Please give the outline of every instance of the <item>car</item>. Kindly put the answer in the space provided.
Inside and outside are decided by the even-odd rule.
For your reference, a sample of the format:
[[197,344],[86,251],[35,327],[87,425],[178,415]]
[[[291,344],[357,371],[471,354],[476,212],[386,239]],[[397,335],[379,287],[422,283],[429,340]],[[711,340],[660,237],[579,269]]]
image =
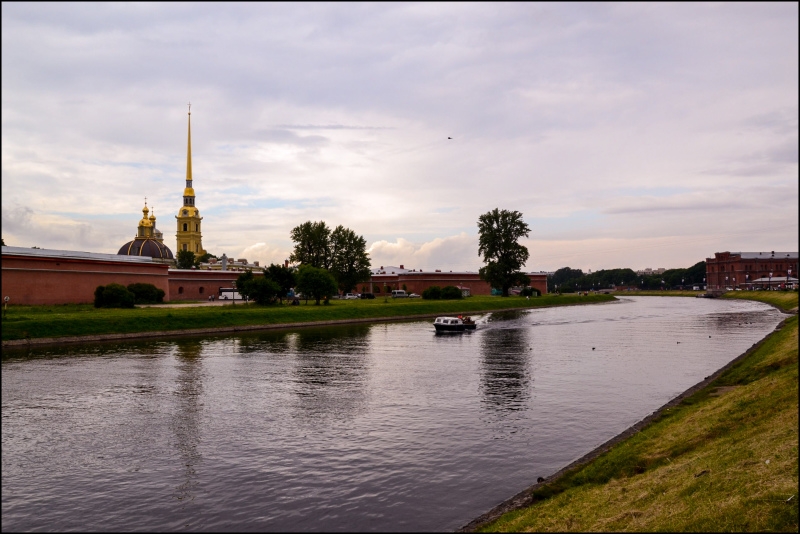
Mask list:
[[360,296],[361,299],[375,299],[375,295],[372,293],[361,293]]
[[412,293],[407,296],[410,298],[421,298],[421,295],[414,293]]
[[391,294],[392,298],[404,298],[408,297],[408,295],[405,290],[392,290]]
[[350,293],[346,293],[342,298],[341,296],[342,299],[349,300],[359,299],[359,296],[356,294]]

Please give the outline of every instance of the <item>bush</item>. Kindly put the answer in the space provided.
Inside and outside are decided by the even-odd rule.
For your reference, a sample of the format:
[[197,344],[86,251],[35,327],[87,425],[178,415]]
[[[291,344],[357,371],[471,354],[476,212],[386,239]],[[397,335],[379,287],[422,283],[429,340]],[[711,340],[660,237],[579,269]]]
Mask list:
[[124,286],[120,284],[112,283],[105,286],[98,286],[95,291],[94,306],[98,308],[133,308],[135,301],[135,295]]
[[458,288],[454,286],[447,286],[441,289],[441,299],[462,299],[463,297],[462,291]]
[[252,279],[246,282],[246,289],[250,298],[254,300],[257,304],[262,305],[271,304],[275,302],[282,290],[279,284],[273,280],[265,276]]
[[136,304],[142,304],[163,303],[163,299],[165,295],[165,291],[156,287],[155,285],[143,283],[136,283],[127,285],[127,290],[134,294]]
[[533,296],[537,296],[537,297],[541,295],[540,291],[534,288],[530,287],[526,287],[520,292],[520,296],[527,297]]
[[438,286],[431,286],[422,291],[422,298],[424,299],[437,300],[441,298],[441,293],[442,289]]

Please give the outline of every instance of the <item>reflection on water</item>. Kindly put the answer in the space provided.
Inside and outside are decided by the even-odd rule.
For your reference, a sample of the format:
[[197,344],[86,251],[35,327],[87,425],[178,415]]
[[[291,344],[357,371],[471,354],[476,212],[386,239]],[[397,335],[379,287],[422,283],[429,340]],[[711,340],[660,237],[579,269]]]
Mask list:
[[610,304],[495,313],[479,317],[477,332],[437,337],[430,321],[255,333],[243,335],[61,347],[2,353],[2,530],[408,531],[453,530],[541,477],[551,474],[640,419],[749,348],[779,323],[782,314],[760,303],[701,299],[636,297]]
[[530,370],[528,365],[531,352],[531,347],[528,340],[529,330],[521,328],[495,328],[486,330],[481,339],[482,353],[482,376],[481,383],[484,403],[492,409],[500,411],[513,411],[526,409],[530,393]]
[[321,417],[352,418],[363,408],[366,400],[366,387],[368,382],[369,336],[370,328],[367,324],[347,327],[300,331],[295,336],[295,363],[293,370],[296,385],[295,392],[300,400],[297,406],[305,416],[313,418]]
[[198,471],[202,463],[200,448],[201,423],[203,387],[202,346],[201,341],[181,340],[176,342],[175,353],[177,373],[174,394],[177,400],[170,425],[175,437],[174,443],[182,465],[183,479],[176,489],[173,497],[184,504],[193,500],[198,490]]

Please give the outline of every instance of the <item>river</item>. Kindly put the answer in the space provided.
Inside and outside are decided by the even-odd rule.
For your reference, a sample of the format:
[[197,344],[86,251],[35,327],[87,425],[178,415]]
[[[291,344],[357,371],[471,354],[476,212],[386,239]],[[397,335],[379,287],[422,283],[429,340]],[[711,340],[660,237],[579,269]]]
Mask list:
[[254,334],[56,347],[26,351],[4,351],[2,363],[2,531],[451,531],[605,442],[741,354],[775,328],[785,315],[769,306],[750,301],[656,297],[624,297],[613,303],[479,315],[476,332],[435,336],[431,320],[275,331]]

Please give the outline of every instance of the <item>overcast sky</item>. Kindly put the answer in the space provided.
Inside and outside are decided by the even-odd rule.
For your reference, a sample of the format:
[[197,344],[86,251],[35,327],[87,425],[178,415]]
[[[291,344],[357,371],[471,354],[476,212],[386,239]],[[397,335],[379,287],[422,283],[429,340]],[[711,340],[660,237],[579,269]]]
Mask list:
[[213,254],[282,263],[292,249],[290,229],[308,220],[349,227],[366,239],[374,266],[475,271],[483,264],[477,250],[477,217],[495,208],[521,211],[530,227],[528,270],[688,267],[719,251],[798,251],[798,3],[697,4],[693,3],[434,3],[57,4],[3,2],[2,7],[2,236],[7,245],[114,253],[134,236],[146,196],[168,245],[175,251],[176,215],[182,204],[186,159],[187,102],[192,102],[192,154],[196,204],[203,218],[203,246]]

